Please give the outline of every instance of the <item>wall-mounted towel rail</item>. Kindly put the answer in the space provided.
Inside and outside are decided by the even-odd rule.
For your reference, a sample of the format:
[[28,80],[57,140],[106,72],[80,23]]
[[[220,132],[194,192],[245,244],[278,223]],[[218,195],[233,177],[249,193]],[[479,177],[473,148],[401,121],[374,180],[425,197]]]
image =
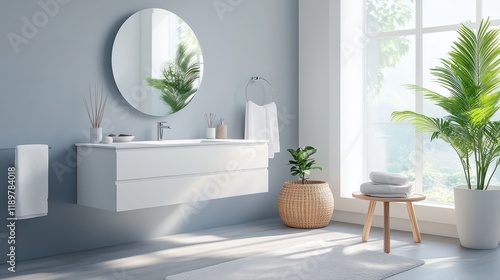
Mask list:
[[272,86],[269,81],[262,77],[258,76],[253,76],[247,84],[245,90],[245,96],[247,101],[249,101],[248,94],[248,88],[249,86],[252,82],[263,81],[271,88],[272,99],[271,102],[274,102],[274,90]]

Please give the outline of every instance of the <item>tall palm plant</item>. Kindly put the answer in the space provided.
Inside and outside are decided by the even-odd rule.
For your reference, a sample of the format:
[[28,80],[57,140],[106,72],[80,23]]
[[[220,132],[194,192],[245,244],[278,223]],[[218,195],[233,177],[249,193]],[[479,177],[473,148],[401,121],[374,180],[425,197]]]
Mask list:
[[489,29],[490,24],[489,19],[482,20],[478,29],[474,30],[462,24],[458,31],[458,40],[453,43],[452,49],[448,54],[448,58],[441,60],[442,65],[431,69],[431,74],[437,78],[437,83],[447,90],[449,94],[445,95],[414,85],[409,85],[409,88],[423,92],[425,97],[446,111],[448,115],[441,117],[431,117],[411,111],[398,111],[392,113],[391,119],[397,121],[408,121],[413,124],[417,132],[431,133],[431,140],[440,139],[450,144],[457,154],[460,160],[468,187],[472,188],[472,177],[476,176],[475,189],[482,190],[487,190],[492,177],[500,164],[500,122],[492,119],[499,109],[500,93],[500,54],[499,29]]
[[163,70],[163,79],[146,78],[149,85],[160,90],[162,93],[161,99],[171,107],[173,114],[186,106],[191,100],[198,89],[195,85],[196,80],[200,79],[200,64],[197,58],[197,52],[188,48],[186,44],[180,43],[177,48],[175,60],[169,63]]

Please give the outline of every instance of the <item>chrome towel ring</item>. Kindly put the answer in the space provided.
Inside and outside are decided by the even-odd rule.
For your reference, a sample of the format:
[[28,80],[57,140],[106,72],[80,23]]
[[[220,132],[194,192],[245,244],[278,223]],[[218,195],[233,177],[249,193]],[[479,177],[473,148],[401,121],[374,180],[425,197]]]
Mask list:
[[272,86],[269,81],[262,77],[258,76],[253,76],[247,84],[245,90],[245,96],[247,101],[249,101],[248,94],[248,88],[250,84],[250,83],[260,81],[262,80],[263,81],[271,88],[271,92],[272,96],[271,102],[274,102],[274,90]]

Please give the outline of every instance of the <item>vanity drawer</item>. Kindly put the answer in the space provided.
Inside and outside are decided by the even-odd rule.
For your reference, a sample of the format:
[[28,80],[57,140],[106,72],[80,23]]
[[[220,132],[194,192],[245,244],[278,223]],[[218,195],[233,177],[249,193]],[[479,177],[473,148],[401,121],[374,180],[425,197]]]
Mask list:
[[123,181],[117,182],[116,189],[116,207],[115,211],[123,211],[153,207],[180,204],[184,203],[197,205],[196,202],[222,198],[266,192],[268,191],[268,173],[264,168],[259,170],[250,170],[231,172],[226,172],[214,174],[198,176],[177,176],[143,180]]
[[116,172],[117,180],[125,180],[143,178],[151,178],[167,176],[211,173],[232,170],[241,170],[268,167],[267,152],[267,145],[257,146],[236,146],[217,145],[215,146],[175,147],[165,148],[137,149],[125,149],[116,151],[116,157],[117,167]]

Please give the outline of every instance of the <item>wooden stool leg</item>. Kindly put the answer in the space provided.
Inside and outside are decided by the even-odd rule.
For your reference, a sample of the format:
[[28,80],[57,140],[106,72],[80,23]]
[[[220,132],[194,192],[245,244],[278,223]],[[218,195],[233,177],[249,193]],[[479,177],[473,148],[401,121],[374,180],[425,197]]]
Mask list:
[[415,242],[420,243],[421,241],[421,237],[415,214],[414,209],[412,202],[406,202],[411,227],[413,235]]
[[369,234],[373,218],[374,212],[376,205],[376,201],[370,201],[369,204],[368,211],[367,213],[362,236],[362,241],[366,242],[368,239]]
[[390,215],[389,202],[385,202],[384,200],[384,226],[383,230],[384,236],[384,252],[386,253],[390,253]]

